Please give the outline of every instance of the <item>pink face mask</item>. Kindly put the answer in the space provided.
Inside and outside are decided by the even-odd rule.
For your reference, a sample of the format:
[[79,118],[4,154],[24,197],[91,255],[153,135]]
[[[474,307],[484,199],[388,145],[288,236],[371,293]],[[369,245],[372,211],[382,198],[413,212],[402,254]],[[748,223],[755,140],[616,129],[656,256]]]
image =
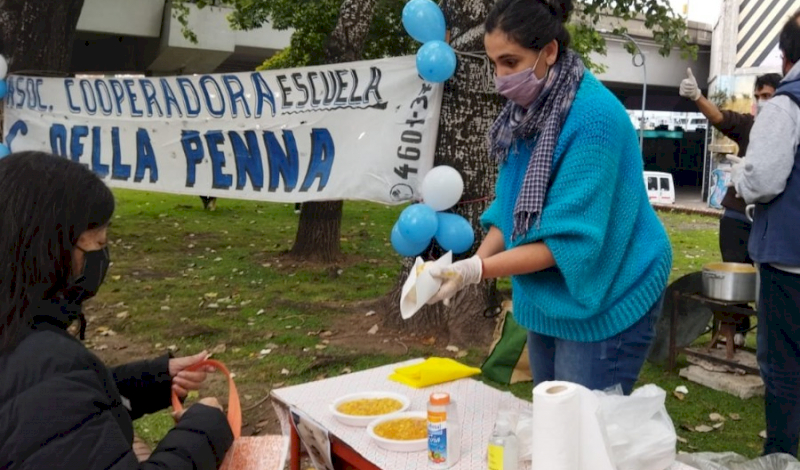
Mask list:
[[536,77],[534,71],[543,54],[540,54],[534,66],[519,72],[505,76],[495,76],[495,83],[497,91],[503,96],[526,109],[533,104],[533,103],[540,94],[544,86],[546,80],[547,74],[542,78]]

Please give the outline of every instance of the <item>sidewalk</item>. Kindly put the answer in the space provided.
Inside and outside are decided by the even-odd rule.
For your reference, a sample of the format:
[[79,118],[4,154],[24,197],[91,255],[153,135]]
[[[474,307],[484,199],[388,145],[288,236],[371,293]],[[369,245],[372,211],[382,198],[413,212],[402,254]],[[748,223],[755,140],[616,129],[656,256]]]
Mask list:
[[723,211],[709,207],[701,198],[700,192],[695,188],[689,189],[677,188],[676,195],[676,200],[675,204],[652,204],[657,211],[703,215],[708,216],[721,217]]

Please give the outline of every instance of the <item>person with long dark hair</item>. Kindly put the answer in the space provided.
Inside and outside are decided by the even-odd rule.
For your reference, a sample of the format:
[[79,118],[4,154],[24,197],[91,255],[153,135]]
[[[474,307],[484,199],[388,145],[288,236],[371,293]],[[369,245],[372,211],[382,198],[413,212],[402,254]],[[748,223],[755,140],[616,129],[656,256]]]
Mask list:
[[431,274],[444,281],[433,302],[451,298],[463,287],[488,279],[511,275],[513,290],[513,314],[518,323],[527,328],[531,367],[534,381],[563,380],[602,390],[619,384],[629,394],[637,379],[651,343],[671,265],[671,247],[665,230],[649,203],[644,183],[642,155],[635,131],[622,104],[585,67],[579,55],[569,48],[570,37],[566,24],[573,9],[573,1],[497,0],[485,23],[485,50],[495,67],[496,90],[509,100],[489,130],[489,154],[499,165],[495,199],[481,219],[488,232],[474,257],[447,266],[431,268]]
[[204,354],[175,360],[169,356],[110,368],[67,331],[69,326],[80,319],[82,337],[85,326],[80,304],[98,291],[110,262],[106,235],[115,207],[114,196],[105,184],[85,166],[60,157],[37,152],[22,152],[0,159],[0,291],[0,469],[217,469],[233,441],[232,433],[217,399],[205,398],[185,412],[148,459],[140,463],[133,451],[133,419],[169,407],[172,390],[184,397],[204,380],[205,372],[190,372],[184,369],[202,359]]

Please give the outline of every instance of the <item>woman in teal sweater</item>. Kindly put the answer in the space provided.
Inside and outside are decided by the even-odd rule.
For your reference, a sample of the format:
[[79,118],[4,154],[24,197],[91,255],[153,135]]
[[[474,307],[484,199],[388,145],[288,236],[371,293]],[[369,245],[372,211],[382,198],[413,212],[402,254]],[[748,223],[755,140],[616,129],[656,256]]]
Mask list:
[[486,20],[485,52],[495,64],[497,90],[509,100],[489,132],[490,155],[500,163],[495,200],[481,218],[487,234],[475,256],[430,272],[445,281],[432,302],[446,301],[462,288],[485,279],[512,276],[514,319],[529,330],[528,342],[534,381],[563,380],[578,383],[595,390],[619,385],[629,394],[637,378],[651,343],[671,265],[671,248],[666,232],[649,203],[643,180],[642,157],[636,134],[622,105],[585,67],[577,54],[568,48],[570,38],[565,26],[573,7],[571,1],[499,0]]

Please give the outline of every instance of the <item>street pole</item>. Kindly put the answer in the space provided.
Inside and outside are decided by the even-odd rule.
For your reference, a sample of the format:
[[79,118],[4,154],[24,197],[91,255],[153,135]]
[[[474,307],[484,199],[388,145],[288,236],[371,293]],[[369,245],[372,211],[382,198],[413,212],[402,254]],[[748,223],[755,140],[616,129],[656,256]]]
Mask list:
[[644,153],[644,149],[643,145],[644,139],[644,129],[647,91],[647,77],[646,58],[640,46],[631,36],[626,33],[621,33],[622,36],[633,44],[637,50],[636,54],[633,55],[632,60],[634,67],[641,67],[643,70],[643,82],[642,103],[640,123],[639,133],[640,147],[643,155]]

